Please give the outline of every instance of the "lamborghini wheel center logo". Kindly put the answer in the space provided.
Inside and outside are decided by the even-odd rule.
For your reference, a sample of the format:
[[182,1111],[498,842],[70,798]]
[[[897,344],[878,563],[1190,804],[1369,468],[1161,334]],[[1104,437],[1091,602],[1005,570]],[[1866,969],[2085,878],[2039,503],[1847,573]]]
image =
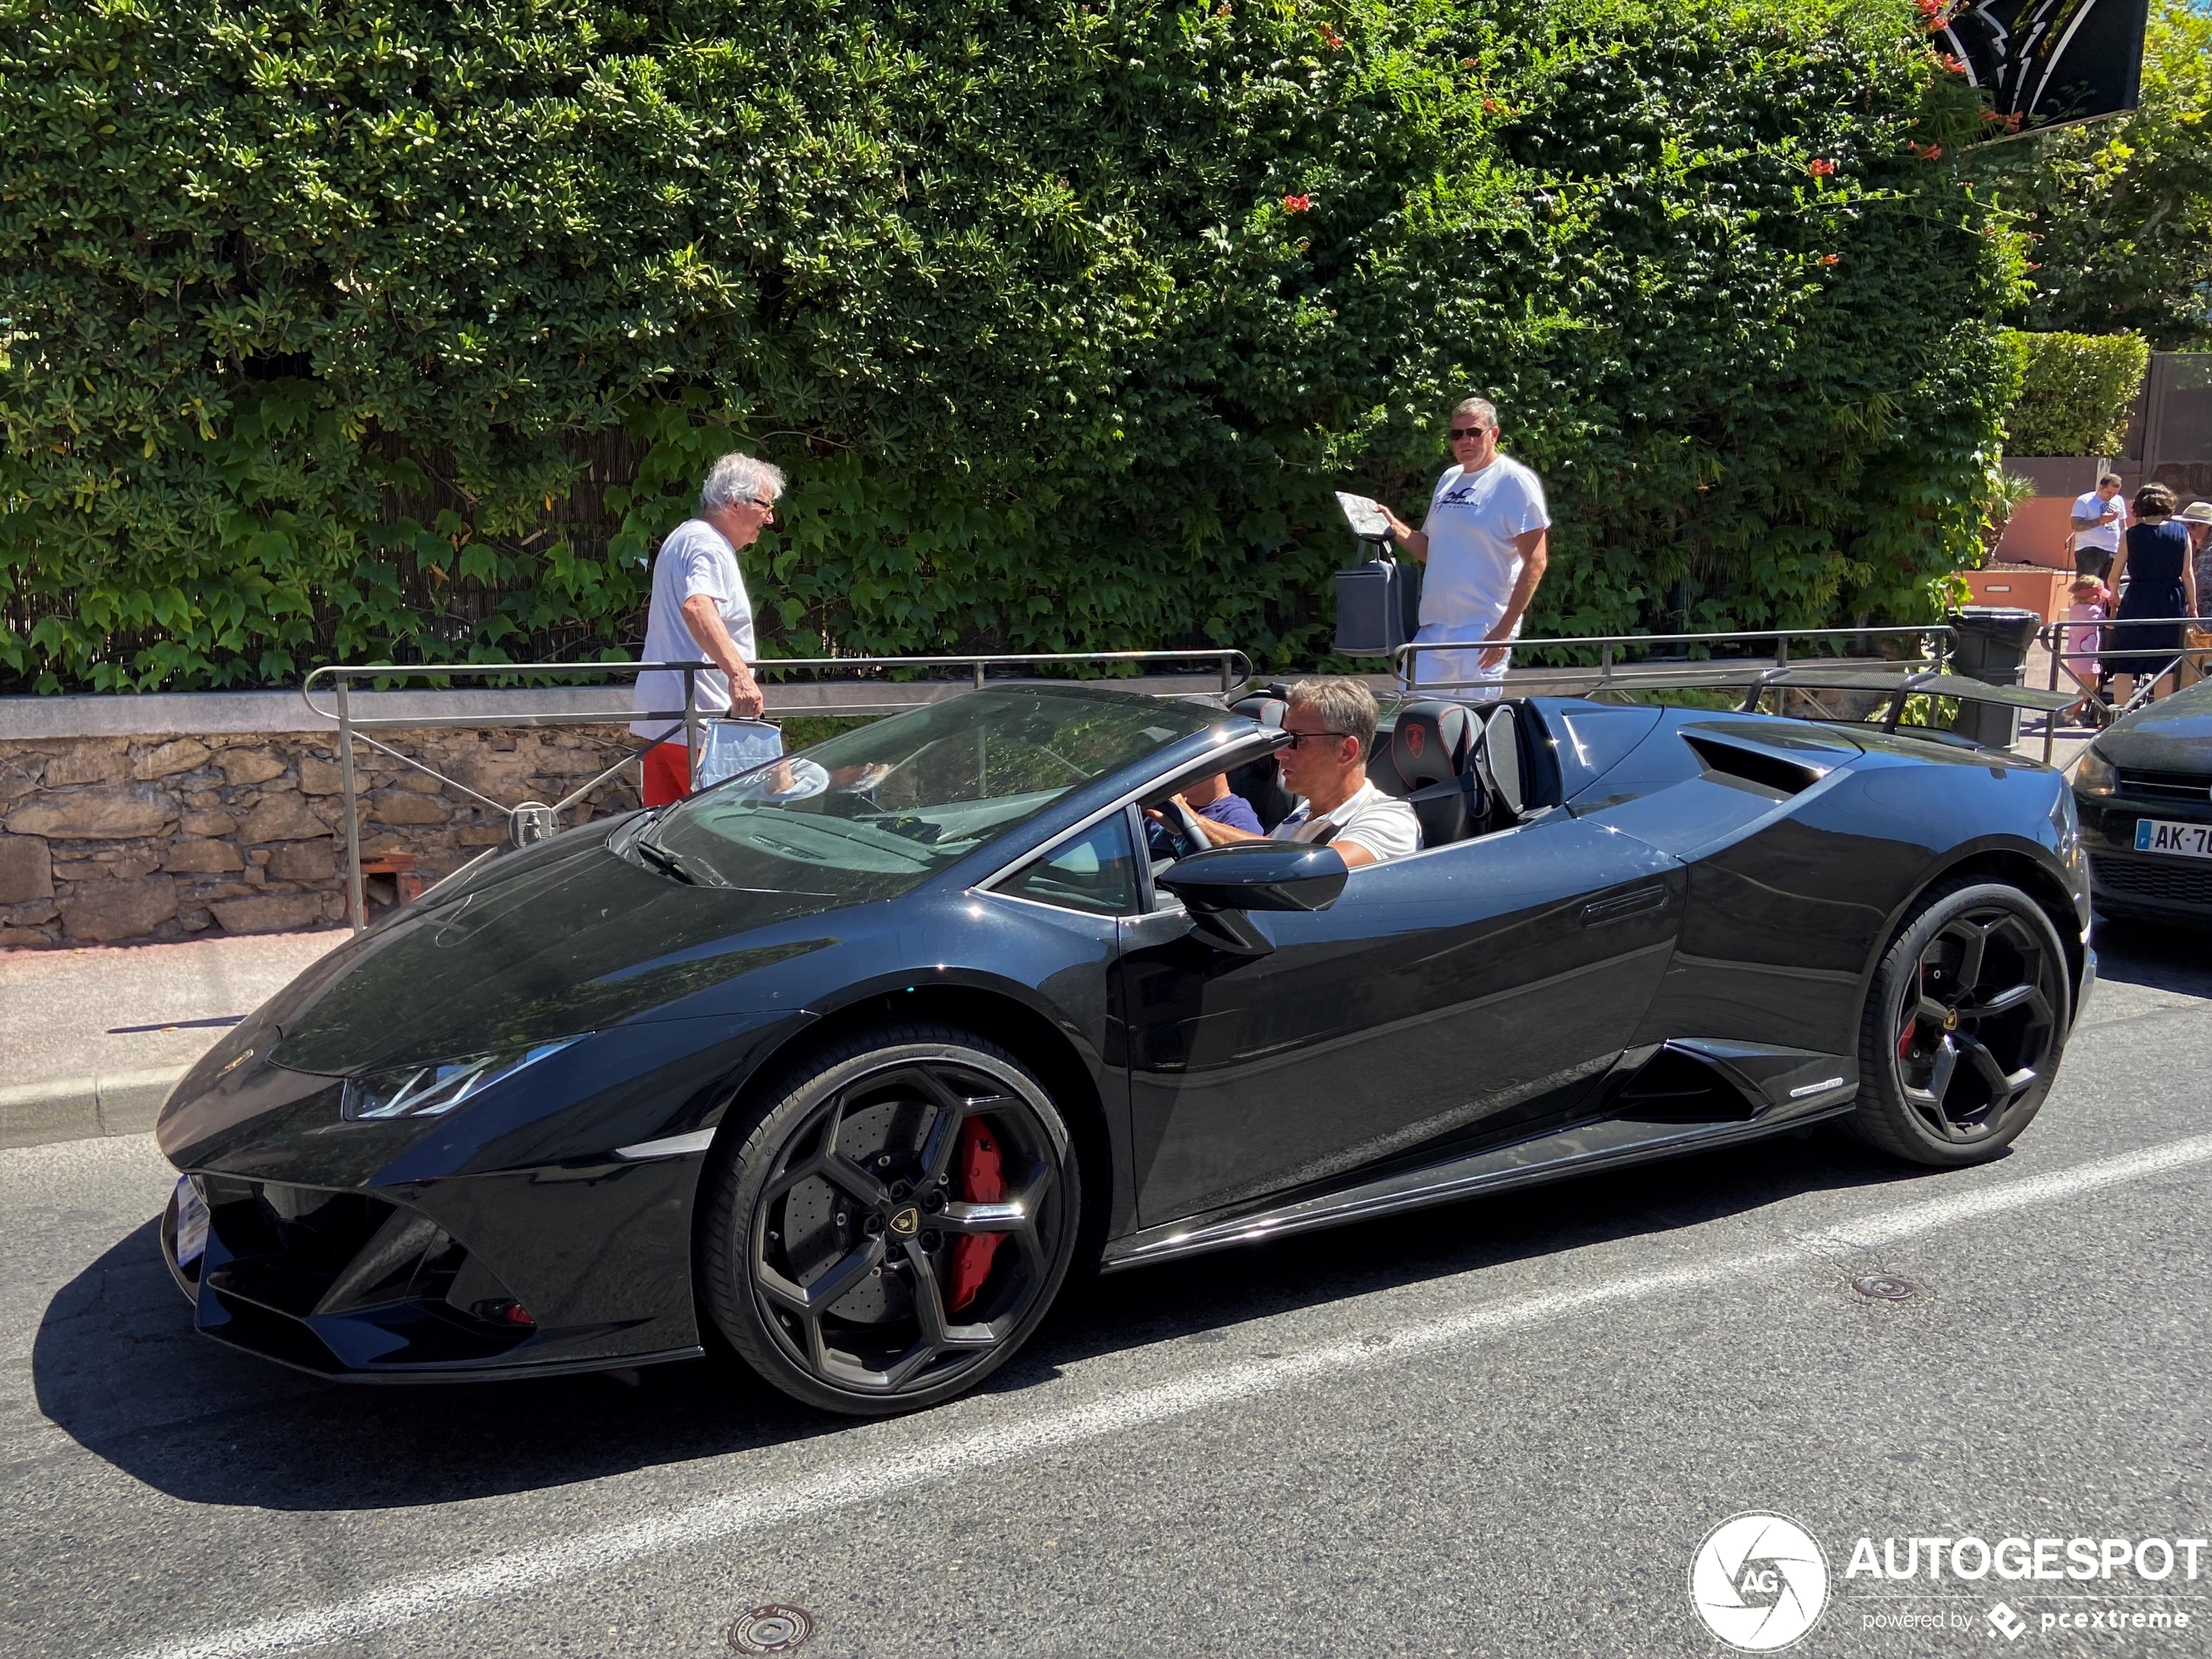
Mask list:
[[919,1209],[910,1205],[900,1209],[890,1217],[887,1225],[892,1233],[903,1238],[911,1238],[918,1232],[921,1222]]
[[1818,1545],[1804,1529],[1784,1517],[1752,1512],[1730,1518],[1709,1534],[1694,1555],[1689,1577],[1690,1599],[1711,1634],[1728,1645],[1746,1652],[1770,1652],[1791,1646],[1813,1629],[1822,1615],[1828,1597],[1828,1568]]

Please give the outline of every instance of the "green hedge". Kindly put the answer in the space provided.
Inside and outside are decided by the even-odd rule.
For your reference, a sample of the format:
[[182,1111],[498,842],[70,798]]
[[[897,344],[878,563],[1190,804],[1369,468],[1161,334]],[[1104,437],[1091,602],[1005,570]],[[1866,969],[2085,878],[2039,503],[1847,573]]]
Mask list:
[[2146,340],[2130,334],[2098,335],[2067,333],[2015,333],[2007,336],[2023,364],[2020,394],[2006,416],[2006,452],[2016,455],[2119,456],[2124,443],[2128,421],[2148,368],[2149,352]]
[[1561,523],[1534,627],[1581,631],[1927,615],[1936,577],[1970,555],[2014,365],[1988,320],[2018,285],[2019,250],[1952,161],[1974,106],[1936,63],[1908,0],[1817,0],[1784,10],[1713,0],[1241,1],[1209,4],[492,0],[464,8],[403,0],[0,0],[0,568],[7,572],[0,683],[42,690],[279,683],[316,661],[630,653],[639,637],[645,559],[716,451],[742,443],[792,474],[787,525],[752,562],[771,650],[791,652],[1234,643],[1277,664],[1326,651],[1329,573],[1348,551],[1328,491],[1362,483],[1414,511],[1443,455],[1442,409],[1472,389],[1501,403],[1513,448],[1547,475]]

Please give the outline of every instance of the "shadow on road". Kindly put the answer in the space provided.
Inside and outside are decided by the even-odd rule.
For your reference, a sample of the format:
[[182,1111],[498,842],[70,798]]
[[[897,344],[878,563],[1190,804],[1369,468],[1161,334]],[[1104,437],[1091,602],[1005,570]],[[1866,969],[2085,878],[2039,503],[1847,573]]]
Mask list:
[[[647,1370],[629,1382],[599,1376],[509,1384],[406,1387],[336,1386],[298,1376],[199,1339],[161,1260],[152,1222],[123,1238],[52,1299],[36,1339],[32,1367],[40,1409],[89,1450],[137,1480],[186,1501],[300,1511],[374,1511],[544,1488],[820,1436],[834,1441],[846,1423],[796,1406],[727,1358]],[[1025,1353],[985,1387],[1015,1393],[1051,1379],[1059,1368],[1103,1352],[1211,1334],[1254,1318],[1596,1244],[1694,1226],[1812,1191],[1902,1185],[1941,1177],[1896,1165],[1827,1127],[1770,1141],[1152,1267],[1075,1287]],[[2185,936],[2144,928],[2100,940],[2107,979],[2212,995],[2212,974]]]
[[[591,1480],[621,1472],[838,1433],[846,1424],[791,1403],[730,1358],[644,1370],[632,1383],[602,1376],[520,1383],[403,1386],[334,1385],[297,1375],[199,1338],[162,1262],[152,1222],[123,1238],[53,1299],[34,1343],[33,1373],[40,1410],[86,1448],[136,1479],[186,1501],[292,1510],[361,1510],[429,1504]],[[1211,1332],[1252,1318],[1596,1242],[1696,1224],[1805,1191],[1912,1179],[1912,1175],[1824,1133],[1136,1271],[1074,1288],[1026,1352],[985,1387],[996,1393],[1025,1390],[1092,1354]]]

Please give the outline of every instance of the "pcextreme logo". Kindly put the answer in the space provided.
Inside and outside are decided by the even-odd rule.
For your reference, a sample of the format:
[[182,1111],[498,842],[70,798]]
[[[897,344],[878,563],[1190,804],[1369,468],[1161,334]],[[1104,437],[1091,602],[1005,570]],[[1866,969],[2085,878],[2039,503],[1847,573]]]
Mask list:
[[1829,1572],[1824,1554],[1809,1533],[1796,1522],[1773,1514],[1753,1512],[1733,1516],[1711,1530],[1694,1554],[1689,1574],[1689,1597],[1710,1633],[1728,1645],[1745,1652],[1773,1652],[1791,1646],[1817,1627],[1828,1602]]

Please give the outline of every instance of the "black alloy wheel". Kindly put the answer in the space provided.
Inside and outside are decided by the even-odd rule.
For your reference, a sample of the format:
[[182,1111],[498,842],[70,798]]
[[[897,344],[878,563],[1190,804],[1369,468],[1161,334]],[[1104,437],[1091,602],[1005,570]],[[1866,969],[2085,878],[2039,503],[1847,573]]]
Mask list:
[[740,1142],[726,1133],[710,1167],[700,1278],[717,1325],[744,1359],[786,1393],[824,1409],[860,1415],[886,1414],[933,1405],[973,1386],[1014,1354],[1048,1312],[1075,1251],[1082,1197],[1077,1159],[1068,1125],[1043,1086],[1012,1053],[970,1032],[939,1027],[902,1027],[870,1032],[833,1048],[779,1085]]
[[2049,917],[2028,895],[2002,884],[1978,883],[1940,889],[1925,900],[1882,960],[1862,1022],[1860,1094],[1850,1124],[1869,1143],[1914,1162],[1948,1167],[1981,1163],[1997,1156],[2031,1121],[2051,1087],[2070,1022],[2070,974],[2065,949]]

